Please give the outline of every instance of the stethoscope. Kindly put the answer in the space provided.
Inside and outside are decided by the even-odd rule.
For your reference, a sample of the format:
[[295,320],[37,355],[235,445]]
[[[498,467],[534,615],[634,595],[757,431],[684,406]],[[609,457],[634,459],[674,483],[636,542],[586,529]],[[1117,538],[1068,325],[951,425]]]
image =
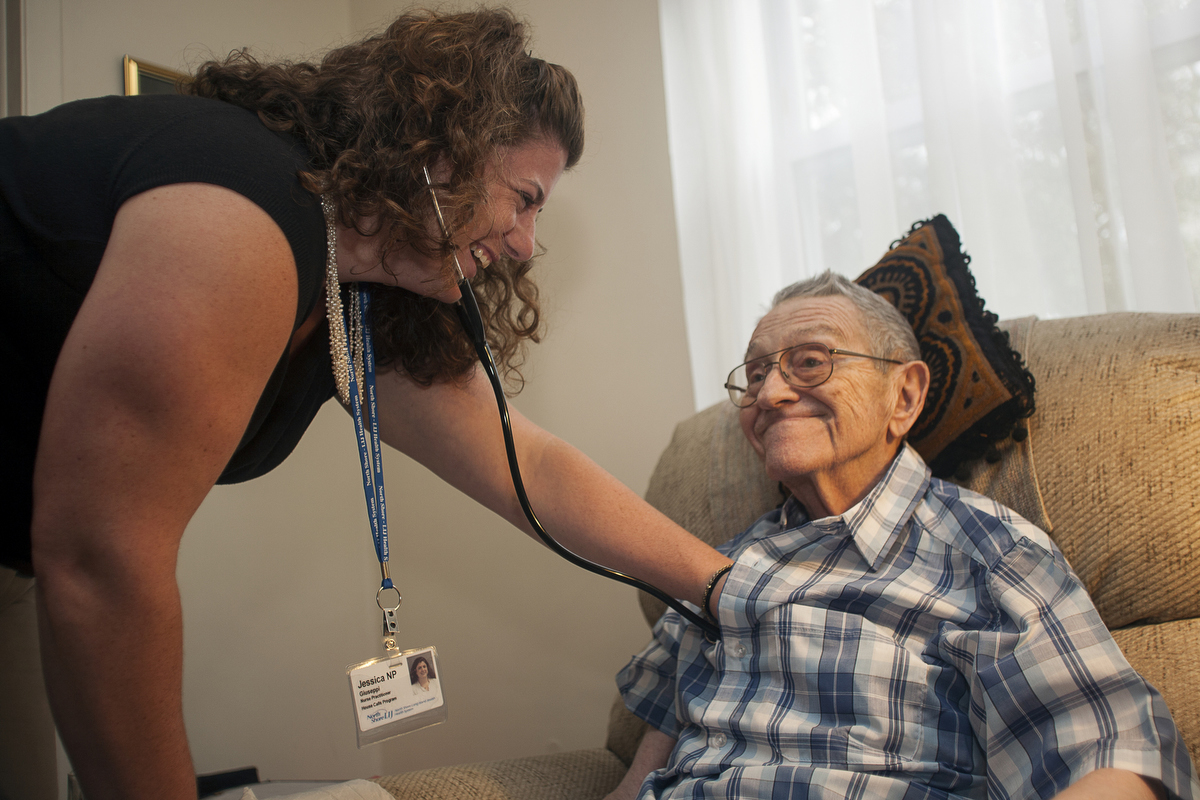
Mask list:
[[[534,532],[550,549],[569,562],[601,576],[635,587],[657,598],[706,632],[711,641],[720,637],[720,628],[662,590],[639,579],[595,563],[571,551],[558,542],[544,529],[531,506],[525,490],[518,461],[507,402],[490,347],[486,339],[484,326],[474,293],[461,268],[456,247],[454,253],[454,266],[461,297],[454,305],[455,312],[471,340],[494,392],[500,415],[508,462],[515,491],[522,509]],[[446,240],[451,241],[451,235],[442,213],[428,169],[424,169],[424,177],[429,188],[437,221]]]

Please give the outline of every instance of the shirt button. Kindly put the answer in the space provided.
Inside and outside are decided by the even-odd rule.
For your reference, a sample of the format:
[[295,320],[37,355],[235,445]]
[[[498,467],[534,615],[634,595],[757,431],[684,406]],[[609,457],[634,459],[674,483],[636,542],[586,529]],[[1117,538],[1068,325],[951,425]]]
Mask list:
[[746,649],[742,643],[736,642],[729,648],[729,652],[733,657],[738,659],[743,658],[746,654]]
[[712,747],[719,748],[723,747],[727,742],[727,737],[722,733],[718,733],[710,737],[710,743]]

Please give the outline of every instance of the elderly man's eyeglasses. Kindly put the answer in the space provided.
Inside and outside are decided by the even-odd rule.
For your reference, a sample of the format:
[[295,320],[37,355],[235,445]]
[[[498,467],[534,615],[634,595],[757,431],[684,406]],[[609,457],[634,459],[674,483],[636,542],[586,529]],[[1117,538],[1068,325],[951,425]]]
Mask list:
[[819,343],[805,343],[759,357],[743,364],[731,371],[725,384],[734,405],[743,408],[753,405],[772,367],[778,366],[782,377],[790,385],[797,388],[811,388],[821,385],[831,377],[833,370],[833,355],[856,357],[896,364],[905,362],[827,347]]

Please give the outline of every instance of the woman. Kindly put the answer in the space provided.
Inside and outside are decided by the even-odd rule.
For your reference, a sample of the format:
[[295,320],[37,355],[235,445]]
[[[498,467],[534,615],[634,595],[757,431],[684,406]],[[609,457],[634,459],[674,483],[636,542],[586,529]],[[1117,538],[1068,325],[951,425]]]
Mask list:
[[[382,438],[528,532],[512,490],[489,389],[447,304],[459,296],[447,266],[456,252],[476,287],[492,346],[513,375],[523,339],[537,339],[537,294],[527,275],[536,218],[562,171],[579,161],[583,114],[570,73],[527,55],[525,30],[505,11],[468,14],[402,16],[383,34],[331,52],[319,65],[260,65],[245,55],[201,67],[189,97],[107,98],[68,104],[41,116],[0,121],[0,276],[10,308],[0,343],[20,381],[11,390],[18,410],[3,422],[6,506],[19,522],[0,544],[7,576],[35,573],[43,671],[59,730],[88,798],[194,797],[195,787],[181,713],[181,613],[174,572],[180,536],[213,483],[246,480],[274,468],[291,450],[320,405],[333,394],[322,276],[374,284]],[[549,529],[574,551],[698,604],[711,575],[729,561],[681,531],[579,453],[514,413],[514,428],[531,498]],[[445,243],[432,215],[423,169],[430,168],[453,238]],[[332,247],[328,243],[319,194],[332,204]]]
[[429,662],[422,656],[418,656],[409,663],[410,676],[413,694],[419,697],[432,697],[438,694],[438,682],[436,676],[432,672]]

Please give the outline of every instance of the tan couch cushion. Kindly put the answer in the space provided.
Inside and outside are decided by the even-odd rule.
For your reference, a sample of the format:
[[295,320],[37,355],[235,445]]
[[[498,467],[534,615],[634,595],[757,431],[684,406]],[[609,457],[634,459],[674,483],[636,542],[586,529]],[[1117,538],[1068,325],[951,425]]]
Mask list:
[[423,770],[373,779],[399,800],[527,800],[598,800],[614,789],[626,772],[626,766],[610,750],[598,749]]
[[1137,621],[1162,621],[1200,616],[1200,315],[1140,314],[1111,314],[1037,322],[1025,356],[1038,384],[1037,411],[1029,423],[1033,462],[1055,541],[1087,587],[1108,627],[1119,628]]

